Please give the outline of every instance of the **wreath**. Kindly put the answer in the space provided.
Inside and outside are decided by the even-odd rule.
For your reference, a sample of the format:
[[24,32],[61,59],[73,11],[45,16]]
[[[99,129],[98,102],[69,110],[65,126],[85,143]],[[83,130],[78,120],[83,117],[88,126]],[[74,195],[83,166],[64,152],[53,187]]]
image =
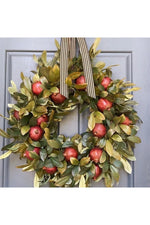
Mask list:
[[[93,59],[101,52],[96,50],[97,46],[96,42],[90,47],[89,54],[91,60],[96,97],[95,99],[88,96],[86,90],[87,85],[84,75],[81,55],[69,60],[68,71],[68,76],[65,81],[69,88],[69,97],[68,99],[61,95],[59,87],[60,83],[60,48],[59,43],[55,40],[57,51],[52,60],[48,61],[46,51],[38,58],[34,55],[33,57],[37,64],[37,70],[31,72],[35,75],[31,77],[26,77],[21,73],[22,82],[20,85],[20,90],[17,90],[15,83],[11,81],[12,86],[7,89],[16,102],[15,104],[9,104],[9,118],[3,117],[8,120],[9,126],[6,132],[0,129],[0,135],[11,140],[12,142],[3,147],[1,151],[6,151],[0,158],[3,159],[7,157],[12,153],[19,154],[20,158],[26,159],[26,164],[17,166],[17,168],[22,168],[23,171],[35,171],[34,186],[39,187],[48,182],[51,187],[75,187],[73,186],[85,187],[89,186],[91,181],[99,182],[100,180],[104,181],[105,186],[109,187],[119,183],[119,173],[120,169],[124,169],[127,173],[131,174],[132,168],[129,161],[135,161],[133,149],[136,143],[142,142],[137,135],[138,127],[136,124],[141,122],[133,106],[137,104],[133,99],[132,92],[139,89],[132,83],[120,79],[112,80],[112,66],[105,67],[105,63],[101,62],[94,64]],[[67,137],[62,134],[58,134],[58,126],[66,114],[71,113],[78,105],[82,114],[85,110],[89,110],[88,126],[86,131],[81,134],[77,134],[72,137]]]

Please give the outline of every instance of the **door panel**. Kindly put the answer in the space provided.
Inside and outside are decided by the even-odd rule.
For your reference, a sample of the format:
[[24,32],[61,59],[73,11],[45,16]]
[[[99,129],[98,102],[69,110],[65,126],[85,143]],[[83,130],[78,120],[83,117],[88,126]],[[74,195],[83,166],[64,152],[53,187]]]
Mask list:
[[[150,186],[150,153],[149,149],[150,141],[149,134],[150,126],[148,114],[150,116],[150,101],[148,101],[150,80],[149,78],[150,68],[149,57],[150,59],[150,39],[138,38],[102,38],[100,46],[102,53],[96,58],[95,62],[99,60],[106,62],[106,66],[108,65],[119,64],[119,66],[113,68],[113,78],[124,78],[132,81],[143,89],[135,94],[133,98],[141,104],[136,108],[144,123],[142,125],[138,135],[142,137],[142,144],[136,146],[135,153],[137,160],[133,165],[133,174],[128,176],[127,174],[122,171],[120,181],[119,187],[144,186],[142,187]],[[7,91],[11,78],[19,87],[20,81],[20,74],[21,70],[26,76],[30,76],[33,74],[29,71],[36,69],[36,65],[32,58],[33,54],[40,55],[43,50],[48,50],[48,56],[50,59],[56,49],[54,43],[54,38],[2,38],[0,41],[0,65],[1,83],[0,98],[1,104],[0,109],[0,113],[7,115],[7,103],[11,103],[11,98]],[[24,164],[25,161],[20,161],[16,155],[11,155],[9,159],[1,160],[0,163],[0,186],[11,187],[33,187],[33,179],[34,173],[22,172],[22,170],[16,168],[16,165]],[[66,116],[60,124],[59,132],[68,136],[72,136],[76,133],[85,131],[87,127],[88,112],[87,111],[80,115],[78,108],[75,111],[71,112],[69,116]],[[4,119],[0,118],[0,127],[5,129],[7,126],[7,121],[3,123]],[[88,48],[92,43],[95,38],[87,38]],[[0,136],[0,147],[7,143]],[[96,187],[103,186],[102,182],[95,185]]]

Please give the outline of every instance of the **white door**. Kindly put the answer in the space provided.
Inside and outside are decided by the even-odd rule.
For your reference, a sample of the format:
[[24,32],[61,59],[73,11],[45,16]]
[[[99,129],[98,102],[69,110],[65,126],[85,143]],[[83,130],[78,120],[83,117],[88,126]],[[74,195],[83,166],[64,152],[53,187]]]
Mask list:
[[[125,78],[133,82],[142,89],[134,95],[134,99],[139,102],[139,106],[136,108],[140,116],[144,122],[138,134],[142,138],[142,143],[135,148],[135,155],[137,159],[132,165],[133,169],[133,175],[128,175],[122,171],[120,180],[119,187],[141,187],[150,186],[150,153],[149,149],[150,143],[149,133],[150,129],[149,117],[150,113],[149,89],[150,83],[150,39],[142,38],[102,38],[99,48],[103,51],[98,56],[96,60],[104,61],[108,65],[119,64],[119,66],[113,68],[113,78]],[[0,38],[0,73],[1,77],[0,100],[1,103],[0,108],[0,114],[4,114],[7,115],[7,104],[11,102],[11,98],[7,91],[7,89],[10,84],[10,80],[13,80],[19,87],[20,79],[20,72],[23,72],[27,76],[33,74],[29,71],[36,69],[36,65],[32,58],[33,54],[40,55],[43,50],[47,50],[48,54],[48,57],[52,57],[56,49],[54,42],[54,38]],[[20,161],[16,155],[11,155],[10,158],[0,161],[0,186],[9,187],[33,187],[33,181],[34,173],[30,172],[22,172],[22,170],[15,167],[24,163],[25,162]],[[76,133],[85,131],[87,127],[87,121],[88,113],[86,113],[79,115],[77,108],[74,112],[64,118],[60,125],[60,133],[70,136],[74,135]],[[7,123],[0,117],[0,128],[6,129]],[[89,48],[95,39],[93,38],[86,38],[86,40]],[[3,140],[0,136],[0,147],[6,144],[6,140]],[[102,180],[94,186],[104,186]],[[61,41],[58,37],[57,41]]]

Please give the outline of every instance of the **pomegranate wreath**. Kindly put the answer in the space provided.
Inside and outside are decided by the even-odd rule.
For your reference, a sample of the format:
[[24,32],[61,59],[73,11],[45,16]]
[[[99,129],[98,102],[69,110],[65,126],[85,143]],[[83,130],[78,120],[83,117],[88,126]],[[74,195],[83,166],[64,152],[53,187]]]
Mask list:
[[[15,104],[9,104],[9,118],[3,117],[8,120],[9,126],[6,132],[0,129],[0,136],[10,139],[9,144],[3,147],[1,151],[6,151],[0,158],[3,159],[7,157],[12,153],[19,154],[20,159],[25,159],[27,164],[16,166],[24,171],[35,171],[34,183],[34,187],[39,187],[46,183],[51,187],[86,187],[90,186],[91,181],[97,182],[102,181],[107,188],[119,183],[119,171],[123,169],[130,174],[132,173],[132,168],[129,161],[135,161],[134,151],[135,143],[141,143],[140,137],[136,136],[138,129],[137,123],[141,122],[133,106],[137,103],[133,100],[132,92],[139,89],[132,83],[120,79],[112,80],[112,66],[105,67],[105,63],[101,62],[94,64],[93,58],[101,52],[96,50],[98,41],[96,40],[89,50],[90,60],[92,64],[92,69],[96,98],[93,98],[87,95],[87,85],[84,73],[82,58],[80,55],[69,60],[68,67],[68,74],[66,81],[69,91],[69,97],[67,98],[60,93],[60,48],[59,44],[56,40],[57,51],[52,60],[48,61],[46,51],[43,52],[39,59],[34,54],[34,59],[37,64],[37,71],[33,71],[33,78],[26,77],[21,73],[22,82],[18,92],[15,82],[11,81],[12,86],[7,89],[16,102]],[[58,134],[58,128],[59,124],[66,114],[68,114],[79,105],[81,114],[88,109],[89,111],[88,126],[84,133],[80,134],[76,134],[72,137],[67,137],[62,134]]]

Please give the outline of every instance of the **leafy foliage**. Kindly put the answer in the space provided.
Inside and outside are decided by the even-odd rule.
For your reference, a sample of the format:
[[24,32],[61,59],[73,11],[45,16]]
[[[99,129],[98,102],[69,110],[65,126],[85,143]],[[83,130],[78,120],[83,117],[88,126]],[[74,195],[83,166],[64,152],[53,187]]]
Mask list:
[[[91,160],[89,153],[92,148],[97,147],[101,148],[103,151],[99,161],[97,164],[102,170],[102,174],[95,179],[95,183],[104,180],[105,186],[110,187],[119,182],[119,170],[123,169],[129,174],[133,171],[128,160],[134,161],[135,157],[133,151],[135,144],[141,142],[140,138],[136,136],[138,129],[136,124],[142,122],[133,107],[137,103],[131,99],[133,98],[132,92],[140,89],[136,87],[130,88],[135,84],[121,80],[112,80],[107,89],[104,88],[101,83],[104,77],[112,77],[112,66],[105,68],[105,62],[100,62],[93,66],[93,76],[95,85],[96,99],[93,99],[88,96],[85,89],[88,84],[78,85],[74,81],[83,74],[83,69],[81,56],[76,57],[69,61],[69,74],[66,81],[70,91],[69,99],[67,99],[61,104],[56,104],[51,100],[51,95],[59,93],[59,85],[60,73],[59,62],[60,48],[59,43],[55,41],[58,50],[52,60],[48,63],[46,51],[43,52],[39,59],[34,54],[34,59],[37,64],[37,71],[32,71],[34,74],[32,78],[26,77],[21,73],[22,81],[19,92],[13,81],[11,81],[12,87],[9,87],[8,90],[12,97],[16,100],[16,104],[9,104],[9,118],[3,118],[7,119],[10,126],[6,132],[0,129],[0,135],[5,138],[13,139],[12,143],[4,146],[2,150],[7,152],[0,156],[0,159],[6,158],[12,153],[18,153],[21,157],[26,159],[27,163],[18,167],[25,171],[35,171],[34,186],[38,187],[43,184],[49,183],[51,187],[71,187],[79,185],[79,187],[85,187],[89,186],[90,180],[94,178],[95,172],[95,162]],[[66,137],[62,134],[58,134],[58,124],[63,118],[67,114],[73,110],[80,104],[80,111],[89,110],[90,114],[88,120],[88,126],[87,131],[81,134],[77,134],[72,137]],[[37,119],[44,114],[48,115],[48,121],[40,123],[40,126],[43,130],[43,137],[37,141],[32,140],[29,134],[30,128],[37,125]],[[113,103],[112,107],[103,111],[98,110],[97,103],[100,98],[105,98]],[[93,134],[93,129],[97,123],[103,124],[106,128],[106,134],[102,137],[98,137]],[[72,147],[76,149],[78,153],[78,158],[71,157],[69,162],[65,160],[64,151],[68,147]],[[96,49],[99,43],[100,39],[96,39],[89,51],[91,61],[101,51]],[[43,90],[37,97],[32,91],[32,84],[37,81],[41,81]],[[46,173],[45,167],[49,168],[58,167],[54,174]],[[127,125],[124,122],[127,116],[132,123]],[[28,150],[30,158],[26,158],[24,151]],[[14,115],[15,111],[19,111],[19,120]],[[34,151],[35,147],[41,149],[39,154]]]

